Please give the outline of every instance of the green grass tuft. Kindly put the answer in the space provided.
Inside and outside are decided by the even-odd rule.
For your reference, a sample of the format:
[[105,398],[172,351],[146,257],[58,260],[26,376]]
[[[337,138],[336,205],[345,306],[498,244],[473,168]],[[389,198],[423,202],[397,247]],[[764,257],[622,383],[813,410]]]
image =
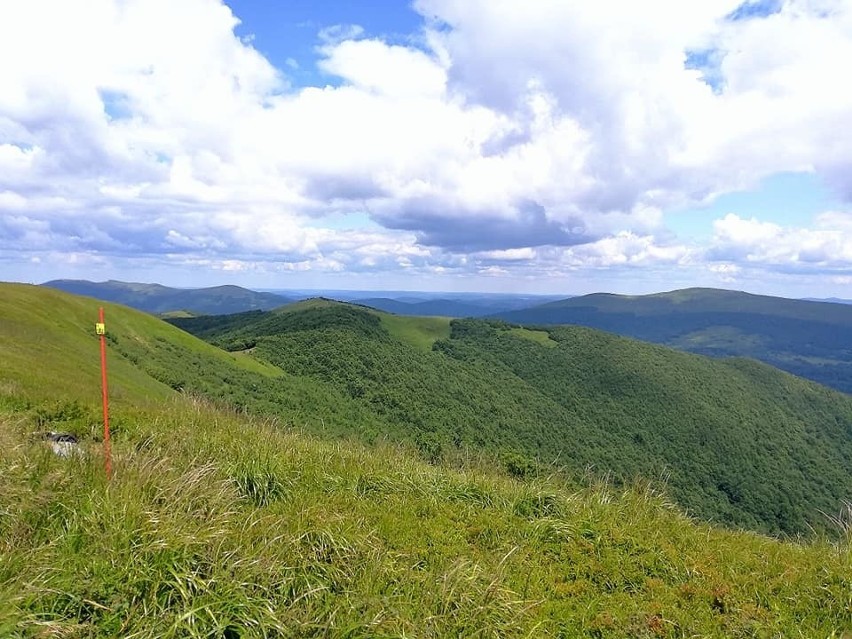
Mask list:
[[401,341],[412,345],[421,350],[430,351],[437,340],[449,338],[450,332],[450,319],[439,317],[406,317],[382,313],[380,317],[383,325],[390,335]]

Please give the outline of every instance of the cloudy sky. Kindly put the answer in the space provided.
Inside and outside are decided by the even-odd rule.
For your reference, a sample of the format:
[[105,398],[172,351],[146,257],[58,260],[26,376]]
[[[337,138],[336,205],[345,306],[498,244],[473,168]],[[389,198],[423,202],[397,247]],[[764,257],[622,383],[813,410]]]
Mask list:
[[639,293],[702,285],[794,296],[852,296],[852,0],[415,0],[178,0],[30,0],[0,5],[0,279],[36,282],[54,278],[119,279],[185,286],[231,283],[268,288],[338,288],[576,293],[599,291]]

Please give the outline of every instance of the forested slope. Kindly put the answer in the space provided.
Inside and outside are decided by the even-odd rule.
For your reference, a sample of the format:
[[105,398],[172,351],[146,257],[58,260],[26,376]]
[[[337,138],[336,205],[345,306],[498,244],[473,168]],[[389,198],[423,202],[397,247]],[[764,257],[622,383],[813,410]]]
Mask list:
[[[756,362],[713,360],[578,327],[561,327],[536,332],[481,320],[453,320],[449,337],[435,339],[429,351],[387,330],[389,316],[355,306],[321,302],[278,312],[219,319],[216,327],[199,320],[199,333],[226,350],[245,351],[297,378],[321,382],[380,421],[386,437],[415,441],[425,456],[435,460],[468,447],[501,455],[520,475],[552,462],[625,480],[640,476],[665,481],[676,500],[695,514],[723,523],[776,532],[803,532],[826,521],[819,511],[834,512],[852,493],[852,399]],[[190,331],[195,319],[173,321]]]

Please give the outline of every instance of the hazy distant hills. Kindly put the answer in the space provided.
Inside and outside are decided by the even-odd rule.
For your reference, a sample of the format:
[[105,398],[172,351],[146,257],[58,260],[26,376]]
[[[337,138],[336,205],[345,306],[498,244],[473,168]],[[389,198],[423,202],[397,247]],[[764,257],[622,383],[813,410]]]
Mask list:
[[268,310],[292,302],[292,298],[270,293],[257,292],[237,286],[230,285],[193,289],[181,289],[168,287],[158,284],[125,282],[112,280],[104,282],[93,282],[85,280],[53,280],[42,285],[76,294],[125,305],[154,314],[161,314],[184,311],[194,314],[228,314],[254,310]]
[[518,293],[514,294],[500,293],[470,293],[391,291],[298,291],[302,299],[321,296],[368,306],[380,310],[406,316],[479,317],[514,310],[522,309],[561,299],[563,296]]
[[852,300],[848,299],[832,297],[830,298],[804,298],[805,301],[825,302],[832,303],[841,304],[852,305]]
[[533,325],[578,324],[710,356],[746,356],[758,359],[793,373],[847,392],[852,392],[852,306],[834,303],[787,299],[724,290],[695,288],[644,296],[627,296],[608,294],[593,294],[545,304],[526,309],[501,313],[496,316],[508,321]]
[[414,316],[474,317],[478,317],[500,312],[490,304],[479,304],[449,299],[437,299],[417,301],[406,301],[388,298],[366,298],[357,300],[358,303],[376,309],[401,315]]

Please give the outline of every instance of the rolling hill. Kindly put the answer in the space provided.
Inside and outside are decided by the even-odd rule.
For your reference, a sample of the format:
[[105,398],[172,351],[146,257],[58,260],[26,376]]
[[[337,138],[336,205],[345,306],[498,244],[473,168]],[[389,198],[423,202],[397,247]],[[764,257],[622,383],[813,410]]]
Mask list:
[[822,525],[819,511],[832,512],[852,493],[852,399],[750,360],[718,361],[575,326],[532,331],[489,320],[408,319],[326,300],[311,300],[270,312],[169,321],[231,352],[247,352],[297,378],[321,382],[383,424],[377,431],[364,424],[361,433],[415,442],[426,458],[439,460],[469,449],[490,451],[520,474],[557,460],[575,471],[589,468],[620,480],[665,477],[670,493],[691,512],[714,521],[773,532],[799,533]]
[[94,282],[83,280],[54,280],[41,285],[67,292],[125,305],[154,314],[164,314],[182,311],[202,315],[229,314],[256,309],[267,310],[292,302],[292,299],[275,294],[258,292],[231,285],[194,289],[178,289],[156,284],[123,282],[112,280],[104,282]]
[[[454,460],[455,467],[423,463],[407,446],[378,441],[369,447],[354,440],[311,436],[334,422],[358,432],[357,423],[395,427],[337,392],[341,382],[290,374],[255,357],[283,322],[289,334],[324,335],[346,332],[427,356],[447,361],[446,378],[466,362],[494,373],[500,365],[472,361],[490,353],[489,340],[579,355],[594,337],[588,358],[619,352],[628,360],[650,349],[670,365],[669,351],[589,331],[543,333],[489,323],[400,318],[321,300],[301,303],[275,313],[233,318],[230,334],[260,323],[255,350],[228,354],[145,313],[105,303],[113,400],[114,478],[104,480],[100,455],[98,342],[93,329],[97,302],[40,287],[0,283],[0,615],[0,636],[173,637],[599,637],[841,637],[852,628],[848,515],[836,517],[835,537],[785,542],[748,532],[729,531],[690,519],[646,483],[600,484],[589,475],[580,483],[551,466],[538,473],[515,457],[493,458],[467,454]],[[72,431],[80,437],[80,454],[64,459],[53,455],[31,432],[44,429]],[[762,366],[743,362],[741,382],[766,383],[790,382],[792,394],[816,388]],[[820,390],[826,397],[801,395],[799,399],[828,412],[843,405],[844,397]],[[701,361],[696,374],[717,370],[722,363],[675,353],[682,366]],[[223,399],[238,391],[252,400],[256,416]],[[598,381],[601,391],[616,370],[627,371],[624,361],[612,361]],[[499,356],[526,367],[523,348]],[[477,388],[465,390],[470,410],[487,411],[488,406],[469,404]]]
[[575,324],[595,328],[696,353],[718,357],[739,356],[755,358],[792,373],[852,394],[852,306],[832,303],[787,299],[714,289],[686,289],[672,292],[641,296],[594,294],[549,303],[523,310],[500,313],[495,316],[507,321],[531,325]]

